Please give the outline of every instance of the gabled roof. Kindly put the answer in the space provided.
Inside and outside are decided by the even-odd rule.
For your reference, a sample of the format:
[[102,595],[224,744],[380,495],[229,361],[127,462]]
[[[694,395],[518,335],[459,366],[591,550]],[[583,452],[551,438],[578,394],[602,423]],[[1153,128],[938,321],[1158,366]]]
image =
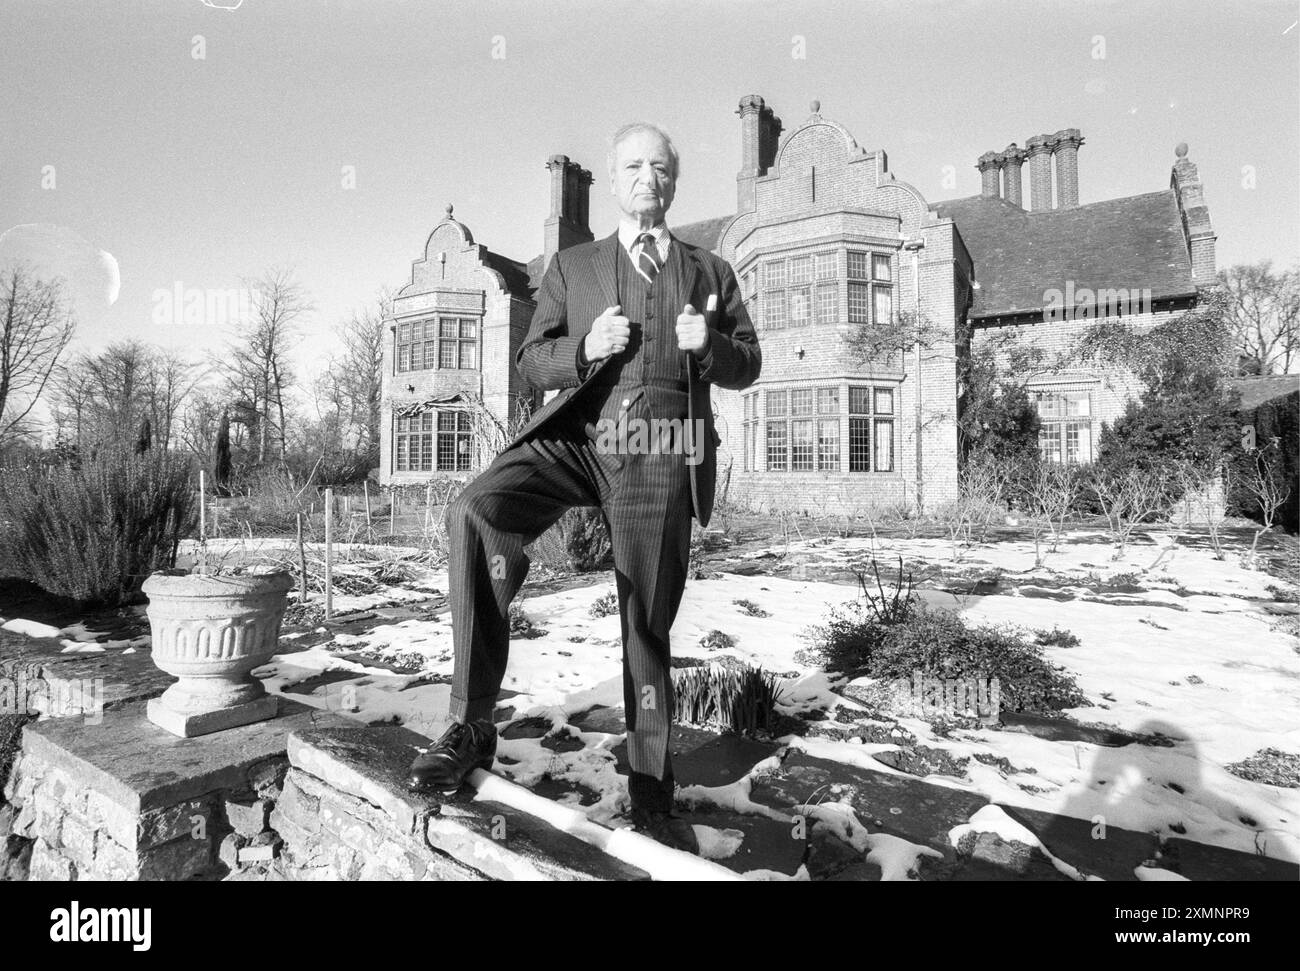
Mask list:
[[942,217],[952,218],[971,255],[978,284],[971,316],[977,318],[1042,310],[1047,289],[1065,290],[1068,280],[1077,289],[1149,289],[1153,300],[1194,294],[1196,290],[1175,194],[1172,189],[1055,210],[1026,211],[1002,199],[978,196],[936,203],[930,207]]
[[726,226],[732,219],[733,214],[706,219],[683,225],[670,227],[672,235],[688,243],[702,248],[709,251],[714,251]]
[[530,299],[530,280],[528,267],[523,263],[495,253],[488,251],[484,254],[484,263],[501,274],[504,280],[506,288],[510,293],[525,299]]

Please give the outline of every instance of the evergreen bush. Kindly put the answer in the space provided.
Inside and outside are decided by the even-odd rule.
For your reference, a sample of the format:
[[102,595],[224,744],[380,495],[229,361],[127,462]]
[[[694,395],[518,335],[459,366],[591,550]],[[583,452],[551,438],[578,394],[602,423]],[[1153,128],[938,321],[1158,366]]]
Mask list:
[[28,578],[50,593],[88,604],[118,605],[137,600],[142,583],[152,571],[173,568],[180,540],[193,532],[198,516],[197,491],[187,461],[155,449],[136,454],[129,448],[105,449],[89,460],[47,468],[31,467],[0,471],[0,562],[6,574]]

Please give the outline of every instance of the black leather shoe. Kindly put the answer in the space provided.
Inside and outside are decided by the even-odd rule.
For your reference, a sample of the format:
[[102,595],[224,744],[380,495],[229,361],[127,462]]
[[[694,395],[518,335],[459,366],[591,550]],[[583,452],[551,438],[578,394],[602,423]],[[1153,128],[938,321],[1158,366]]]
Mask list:
[[411,765],[408,785],[413,789],[428,789],[449,793],[459,789],[469,774],[476,768],[490,769],[493,763],[497,742],[497,731],[490,721],[481,720],[472,722],[452,724],[428,752],[417,757]]
[[666,846],[696,855],[699,855],[699,846],[691,824],[685,819],[666,811],[653,811],[635,808],[628,814],[635,831],[649,837]]

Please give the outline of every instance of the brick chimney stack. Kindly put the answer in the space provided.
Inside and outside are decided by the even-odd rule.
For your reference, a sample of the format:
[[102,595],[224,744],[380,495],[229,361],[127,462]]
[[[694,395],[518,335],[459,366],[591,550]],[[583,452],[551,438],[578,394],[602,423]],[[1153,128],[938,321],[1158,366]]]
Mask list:
[[740,100],[737,112],[741,119],[741,167],[737,176],[738,212],[745,212],[755,208],[754,181],[767,172],[774,162],[782,128],[780,120],[759,95],[747,95]]
[[1217,237],[1211,223],[1196,165],[1187,159],[1188,145],[1181,142],[1176,148],[1176,161],[1171,172],[1171,187],[1175,192],[1182,221],[1185,239],[1192,265],[1193,281],[1200,287],[1214,285],[1216,276],[1215,244]]
[[594,237],[589,227],[589,189],[593,181],[592,173],[563,155],[552,155],[545,164],[551,174],[551,201],[550,214],[544,223],[544,268],[549,266],[551,259],[558,251],[583,242],[592,241]]
[[1056,141],[1054,152],[1056,175],[1056,208],[1076,208],[1079,204],[1078,163],[1078,149],[1084,142],[1079,130],[1072,128],[1057,132],[1053,137]]
[[999,198],[1000,192],[999,175],[1000,171],[999,158],[998,154],[990,151],[980,156],[976,166],[981,175],[981,196],[985,198]]
[[1041,211],[1054,209],[1052,195],[1052,154],[1055,147],[1055,137],[1046,135],[1036,135],[1026,141],[1025,151],[1030,165],[1031,191],[1031,211]]
[[1004,198],[1013,205],[1023,208],[1022,197],[1022,166],[1027,154],[1013,142],[1001,153],[1004,190]]

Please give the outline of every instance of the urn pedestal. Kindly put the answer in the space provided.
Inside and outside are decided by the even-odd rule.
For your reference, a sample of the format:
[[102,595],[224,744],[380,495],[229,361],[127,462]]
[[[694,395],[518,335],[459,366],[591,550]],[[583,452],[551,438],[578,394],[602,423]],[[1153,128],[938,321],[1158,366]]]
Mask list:
[[159,697],[148,701],[147,718],[155,724],[181,737],[198,736],[275,717],[279,703],[250,672],[275,653],[292,578],[287,572],[231,576],[161,572],[151,575],[143,584],[152,636],[152,657],[158,668],[180,679]]

